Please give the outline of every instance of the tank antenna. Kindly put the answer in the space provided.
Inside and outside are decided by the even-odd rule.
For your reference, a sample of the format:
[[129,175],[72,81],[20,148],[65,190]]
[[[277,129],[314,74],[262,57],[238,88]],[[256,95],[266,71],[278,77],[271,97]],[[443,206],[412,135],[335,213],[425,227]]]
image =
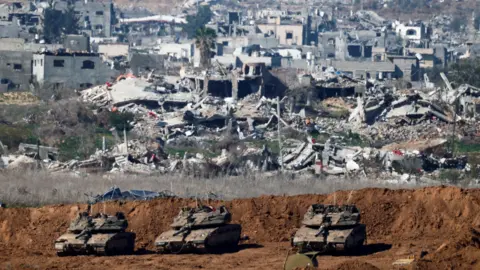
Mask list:
[[347,203],[348,205],[353,194],[354,190],[350,190],[352,191],[350,192],[347,200]]
[[92,206],[90,202],[88,202],[87,211],[89,216],[90,214],[91,216],[91,208]]
[[336,188],[336,184],[334,181],[334,194],[333,192],[334,199],[334,203],[333,203],[336,207],[336,192],[337,192]]

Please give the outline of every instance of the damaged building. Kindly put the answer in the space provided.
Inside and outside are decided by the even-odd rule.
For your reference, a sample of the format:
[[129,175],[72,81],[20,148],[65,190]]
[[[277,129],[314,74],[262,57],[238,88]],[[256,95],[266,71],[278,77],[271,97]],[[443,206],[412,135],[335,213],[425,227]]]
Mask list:
[[99,54],[93,53],[89,53],[75,52],[71,53],[62,51],[52,52],[48,52],[33,53],[33,77],[36,83],[41,86],[52,86],[56,88],[72,88],[83,89],[110,81],[116,77],[117,72],[107,65],[102,61]]
[[238,99],[254,93],[259,93],[263,96],[276,96],[282,93],[285,87],[269,72],[264,63],[244,63],[241,69],[227,70],[221,65],[217,71],[212,72],[208,71],[204,72],[191,70],[185,70],[181,74],[183,77],[189,79],[193,89],[195,89],[199,92],[203,92],[204,95],[209,95],[221,97],[233,97],[234,99]]
[[32,72],[32,59],[33,53],[28,51],[0,51],[0,92],[15,91],[28,91],[30,87]]

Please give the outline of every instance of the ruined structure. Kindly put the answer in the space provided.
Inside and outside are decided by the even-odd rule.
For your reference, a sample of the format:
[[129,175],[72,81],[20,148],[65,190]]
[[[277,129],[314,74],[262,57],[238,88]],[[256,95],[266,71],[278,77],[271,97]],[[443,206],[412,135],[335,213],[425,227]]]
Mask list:
[[115,77],[116,72],[103,63],[99,55],[94,53],[86,53],[76,52],[72,53],[64,52],[43,52],[33,54],[33,75],[35,82],[41,85],[52,86],[58,88],[64,88],[62,87],[84,89],[96,85],[105,83]]

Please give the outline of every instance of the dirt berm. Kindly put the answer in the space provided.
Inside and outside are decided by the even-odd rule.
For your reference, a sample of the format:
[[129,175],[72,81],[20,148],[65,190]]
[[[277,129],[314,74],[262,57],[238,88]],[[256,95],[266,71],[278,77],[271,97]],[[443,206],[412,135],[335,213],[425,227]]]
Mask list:
[[206,254],[159,255],[152,253],[154,238],[167,228],[181,206],[188,204],[193,206],[195,202],[189,199],[161,199],[144,202],[111,202],[94,206],[93,210],[112,214],[122,210],[128,218],[129,230],[137,233],[136,256],[98,257],[79,256],[74,258],[56,258],[53,246],[54,240],[67,229],[69,222],[79,211],[87,209],[85,204],[47,206],[39,208],[14,208],[0,209],[0,269],[96,269],[113,266],[117,269],[191,269],[195,268],[216,269],[280,269],[289,248],[289,238],[298,226],[308,206],[314,203],[355,203],[362,211],[362,222],[367,225],[367,245],[361,254],[344,256],[326,255],[318,257],[320,269],[399,269],[391,265],[395,260],[416,256],[416,261],[403,268],[412,269],[480,269],[480,190],[449,187],[432,187],[412,190],[365,189],[353,191],[342,191],[328,195],[270,196],[221,202],[211,200],[210,205],[226,205],[233,214],[233,222],[242,224],[244,234],[249,236],[250,240],[240,246],[240,250],[234,253],[210,255]]

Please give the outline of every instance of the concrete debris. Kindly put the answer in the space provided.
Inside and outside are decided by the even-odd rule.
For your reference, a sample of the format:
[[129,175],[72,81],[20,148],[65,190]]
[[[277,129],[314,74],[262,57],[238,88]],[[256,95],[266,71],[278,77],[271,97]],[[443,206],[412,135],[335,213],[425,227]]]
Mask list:
[[48,159],[52,160],[56,160],[58,157],[58,149],[53,147],[49,147],[31,144],[20,143],[18,148],[19,152],[19,153],[32,157],[36,159],[46,160]]
[[27,156],[21,155],[19,156],[7,165],[7,169],[12,170],[31,170],[37,168],[37,161],[34,159]]
[[[356,79],[329,66],[301,76],[303,84],[309,89],[302,102],[296,97],[270,98],[250,80],[252,92],[242,96],[238,85],[221,94],[217,88],[226,81],[243,82],[260,75],[248,68],[241,71],[227,70],[219,65],[204,72],[194,69],[183,69],[179,77],[154,75],[151,71],[147,77],[123,76],[115,82],[80,91],[80,99],[97,107],[96,112],[133,113],[136,119],[129,123],[132,128],[129,133],[140,139],[129,139],[130,135],[121,137],[116,129],[111,130],[116,143],[84,160],[58,161],[58,148],[25,144],[19,145],[19,160],[2,158],[1,167],[18,167],[27,162],[23,156],[39,159],[50,172],[117,173],[148,175],[163,173],[181,173],[207,177],[218,174],[240,175],[252,171],[267,172],[282,169],[291,172],[353,176],[357,174],[382,173],[397,177],[391,181],[415,182],[419,174],[428,174],[447,169],[471,170],[465,157],[439,154],[438,150],[445,149],[447,140],[451,136],[454,122],[456,135],[460,138],[480,133],[474,124],[480,90],[470,85],[462,85],[455,89],[448,84],[445,92],[429,86],[428,92],[417,89],[399,89],[383,80],[371,79]],[[279,132],[280,132],[282,149],[277,149]]]

